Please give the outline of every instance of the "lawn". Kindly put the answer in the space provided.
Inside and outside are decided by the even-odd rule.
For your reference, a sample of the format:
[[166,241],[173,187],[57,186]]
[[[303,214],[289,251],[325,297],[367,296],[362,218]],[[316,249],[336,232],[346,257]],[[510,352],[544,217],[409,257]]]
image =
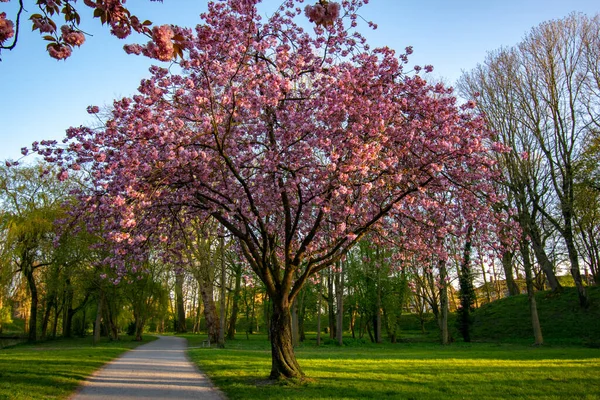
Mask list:
[[369,343],[339,347],[333,344],[317,347],[313,344],[303,345],[297,349],[297,357],[309,380],[291,384],[271,383],[265,380],[270,371],[270,355],[269,344],[264,336],[254,334],[249,341],[244,338],[227,343],[226,349],[199,348],[200,337],[189,336],[190,358],[232,399],[425,399],[600,399],[600,349],[546,346],[538,348],[523,345],[479,343],[471,344],[455,343],[446,348],[434,343],[408,343],[373,345]]
[[[55,340],[37,344],[18,345],[10,348],[0,349],[0,400],[37,399],[64,399],[70,396],[80,383],[100,367],[126,351],[136,347],[142,343],[132,341],[131,337],[124,337],[118,342],[109,342],[105,338],[96,346],[92,346],[92,337],[75,339]],[[157,339],[147,336],[143,343]]]

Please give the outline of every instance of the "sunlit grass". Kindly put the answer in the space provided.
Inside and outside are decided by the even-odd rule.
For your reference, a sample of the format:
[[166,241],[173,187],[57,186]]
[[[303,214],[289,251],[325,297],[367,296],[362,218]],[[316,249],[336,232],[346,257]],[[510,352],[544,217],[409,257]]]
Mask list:
[[[20,345],[10,348],[0,349],[0,399],[63,399],[69,397],[79,384],[100,367],[126,351],[138,346],[141,342],[135,342],[129,337],[124,337],[120,341],[110,342],[105,339],[96,346],[92,346],[92,339],[88,338],[51,341],[39,344],[25,345]],[[157,339],[147,336],[143,343]]]
[[[600,399],[600,349],[551,347],[536,348],[528,346],[502,344],[456,344],[446,347],[430,343],[367,345],[359,347],[348,347],[303,345],[297,351],[297,357],[309,380],[292,384],[271,384],[265,380],[270,371],[270,358],[269,345],[265,337],[256,336],[252,341],[241,339],[228,343],[225,349],[190,348],[191,357],[231,399],[312,399],[320,398],[335,399],[514,399]],[[192,347],[195,339],[190,339]]]

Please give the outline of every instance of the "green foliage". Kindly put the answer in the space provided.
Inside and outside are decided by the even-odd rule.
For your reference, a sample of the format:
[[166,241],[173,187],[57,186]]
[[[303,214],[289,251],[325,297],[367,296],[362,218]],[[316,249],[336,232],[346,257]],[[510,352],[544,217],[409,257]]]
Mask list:
[[594,399],[600,397],[600,349],[551,347],[535,348],[529,346],[462,343],[444,347],[431,343],[407,344],[380,344],[365,343],[360,346],[324,346],[302,345],[297,351],[298,360],[309,379],[292,382],[270,382],[265,380],[270,370],[269,343],[263,335],[254,335],[251,340],[237,340],[228,342],[225,349],[199,348],[199,337],[190,337],[190,357],[230,399],[451,399],[562,399],[567,398]]
[[[0,350],[0,399],[15,400],[35,399],[68,398],[80,383],[93,373],[94,371],[124,352],[136,347],[142,342],[135,342],[130,338],[125,338],[117,342],[109,342],[104,339],[96,346],[92,346],[92,338],[83,339],[55,340],[33,345],[20,345],[10,348]],[[145,342],[157,339],[149,336]]]
[[[587,287],[591,307],[583,311],[579,306],[576,288],[564,288],[560,293],[544,292],[536,292],[536,301],[541,327],[545,342],[551,344],[563,343],[588,344],[600,343],[600,287]],[[528,304],[526,294],[502,299],[483,306],[475,311],[472,334],[474,341],[489,340],[506,342],[515,341],[533,342],[533,335]]]

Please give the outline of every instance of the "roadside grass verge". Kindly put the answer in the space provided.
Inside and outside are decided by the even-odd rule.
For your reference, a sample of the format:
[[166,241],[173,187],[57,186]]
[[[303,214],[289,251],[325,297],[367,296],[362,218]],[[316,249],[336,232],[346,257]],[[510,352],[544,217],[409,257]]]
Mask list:
[[188,335],[190,357],[231,400],[240,399],[471,399],[600,399],[600,349],[549,346],[535,347],[516,344],[456,343],[446,347],[433,343],[407,343],[374,345],[369,343],[346,346],[304,344],[298,348],[296,353],[307,379],[303,381],[273,383],[266,380],[270,371],[270,346],[264,335],[253,335],[249,341],[244,338],[227,342],[225,349],[199,347],[203,337]]
[[92,338],[59,339],[40,343],[19,345],[8,348],[0,349],[0,400],[41,399],[64,399],[69,397],[81,382],[106,363],[123,353],[142,344],[156,339],[156,337],[144,336],[144,342],[134,342],[131,337],[123,336],[120,341],[109,342],[105,337],[97,346],[92,346]]

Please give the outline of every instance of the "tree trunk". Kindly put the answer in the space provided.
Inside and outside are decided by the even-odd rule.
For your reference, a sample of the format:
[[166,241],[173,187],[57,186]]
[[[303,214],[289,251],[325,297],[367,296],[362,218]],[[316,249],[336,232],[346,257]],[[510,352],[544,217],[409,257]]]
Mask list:
[[344,311],[343,304],[344,277],[343,264],[344,263],[340,262],[337,283],[336,287],[337,297],[337,313],[336,336],[338,345],[343,346],[343,315]]
[[175,273],[175,287],[176,303],[177,319],[175,329],[177,333],[183,333],[187,332],[185,309],[183,294],[184,275],[182,271],[181,273]]
[[379,274],[379,269],[377,272],[377,296],[376,300],[375,321],[374,320],[375,325],[374,327],[375,333],[375,342],[379,344],[382,343],[382,311],[381,286]]
[[469,226],[463,252],[463,258],[459,274],[459,281],[461,296],[460,295],[461,303],[458,312],[458,319],[459,329],[465,342],[471,342],[470,332],[472,320],[471,314],[473,307],[473,303],[476,298],[476,294],[473,287],[473,278],[471,268],[471,256],[472,242],[471,244],[472,227]]
[[505,251],[502,255],[502,264],[505,276],[506,283],[509,296],[514,296],[520,294],[519,288],[515,281],[513,274],[513,259],[514,255],[512,251]]
[[531,239],[531,245],[534,251],[535,256],[538,263],[543,270],[551,290],[554,291],[558,291],[562,289],[562,287],[558,281],[554,271],[554,267],[547,254],[542,241],[538,226],[532,226],[530,221],[528,232]]
[[234,340],[235,338],[237,319],[239,310],[239,306],[241,286],[242,271],[241,266],[237,266],[239,267],[235,271],[235,286],[233,296],[232,307],[227,336],[227,340]]
[[578,254],[574,240],[571,225],[571,221],[567,219],[567,226],[563,235],[566,243],[571,266],[570,270],[576,286],[578,294],[580,306],[582,308],[587,308],[589,305],[589,301],[585,287],[584,287],[580,271]]
[[142,341],[143,337],[142,336],[145,324],[145,318],[144,318],[138,313],[134,312],[134,322],[135,326],[134,337],[134,341]]
[[296,359],[292,343],[291,316],[289,302],[285,299],[277,299],[273,298],[273,305],[271,319],[270,329],[272,356],[272,367],[270,377],[271,379],[288,378],[301,378],[303,374]]
[[102,315],[102,308],[104,300],[104,291],[100,288],[100,293],[98,297],[98,299],[96,315],[94,326],[93,339],[93,345],[95,345],[99,343],[100,338],[100,334]]
[[218,344],[218,348],[224,348],[225,346],[226,315],[226,266],[224,256],[224,239],[222,236],[220,239],[220,258],[221,266],[220,289],[220,310]]
[[336,336],[334,300],[335,295],[333,286],[334,286],[333,278],[332,274],[333,274],[332,268],[328,268],[328,274],[327,285],[328,291],[327,295],[329,322],[329,335],[330,339],[334,339]]
[[440,317],[439,322],[440,320],[441,342],[443,346],[449,344],[448,323],[448,289],[446,280],[447,274],[447,270],[445,261],[439,259],[440,283],[440,302],[441,310]]
[[316,342],[317,346],[320,346],[321,342],[321,330],[322,330],[321,326],[322,298],[322,284],[320,280],[320,278],[318,284],[317,305],[317,333]]
[[33,273],[33,266],[28,263],[26,257],[23,258],[25,264],[23,268],[23,273],[27,279],[31,299],[29,321],[28,342],[35,342],[37,339],[37,320],[38,298],[38,293],[36,284],[35,279]]
[[[53,293],[51,293],[46,303],[46,307],[44,311],[44,314],[42,322],[41,333],[41,340],[46,340],[47,336],[47,331],[51,314],[55,299],[55,297]],[[0,305],[0,310],[1,308],[1,303]]]
[[533,280],[532,267],[529,253],[529,249],[526,241],[526,237],[523,235],[520,246],[522,255],[526,277],[527,291],[531,317],[532,326],[534,335],[535,345],[543,345],[543,339],[537,310],[537,306],[534,293]]
[[206,322],[208,335],[211,342],[217,343],[219,339],[219,319],[213,297],[213,288],[212,283],[205,284],[199,280],[200,289],[203,302],[204,306],[204,315]]

